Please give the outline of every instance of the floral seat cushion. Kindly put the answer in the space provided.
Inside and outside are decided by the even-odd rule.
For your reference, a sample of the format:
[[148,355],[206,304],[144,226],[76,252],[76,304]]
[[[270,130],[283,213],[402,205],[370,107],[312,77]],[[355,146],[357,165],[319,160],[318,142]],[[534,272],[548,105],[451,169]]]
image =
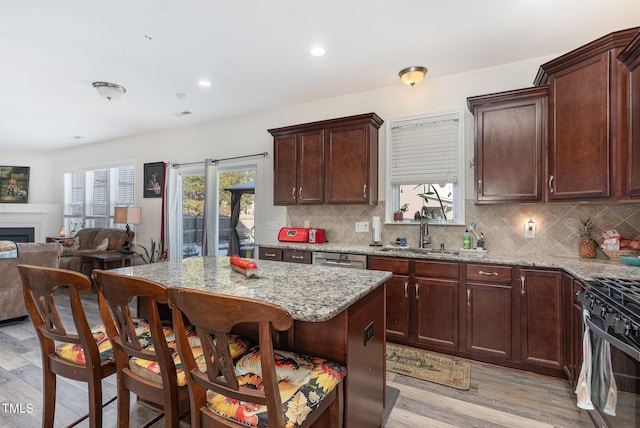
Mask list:
[[[114,361],[114,353],[104,325],[94,326],[91,331],[98,347],[101,363]],[[86,361],[83,348],[80,344],[68,343],[61,343],[56,346],[56,354],[63,359],[80,364],[86,364]],[[133,319],[137,335],[140,337],[145,334],[149,334],[149,326],[147,321],[142,319]]]
[[[138,375],[154,382],[161,383],[160,367],[158,362],[134,357],[129,360],[129,366],[132,371]],[[184,386],[187,382],[175,339],[171,327],[163,327],[167,344],[176,368],[177,382],[178,386]],[[187,336],[196,362],[202,371],[206,371],[206,365],[199,337],[197,335],[194,328],[191,326],[187,328]],[[229,348],[232,359],[236,359],[247,352],[251,348],[252,344],[249,340],[237,335],[229,335]],[[145,348],[149,350],[154,349],[149,338],[149,345]]]
[[[285,416],[285,427],[290,428],[300,426],[307,417],[338,384],[346,375],[346,368],[336,363],[320,358],[316,358],[290,352],[274,350],[274,354],[276,362],[276,374],[282,402],[282,406]],[[223,417],[249,426],[262,427],[268,428],[268,422],[266,406],[236,400],[208,390],[207,400],[209,409]],[[263,390],[261,365],[259,351],[256,347],[237,361],[235,369],[239,384],[245,386],[259,390]]]

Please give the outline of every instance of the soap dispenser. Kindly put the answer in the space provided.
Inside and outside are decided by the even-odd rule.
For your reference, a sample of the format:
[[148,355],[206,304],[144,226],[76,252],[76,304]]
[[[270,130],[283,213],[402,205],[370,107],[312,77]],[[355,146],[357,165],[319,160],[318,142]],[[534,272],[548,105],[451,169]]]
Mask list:
[[466,228],[464,233],[463,236],[463,249],[471,249],[471,239],[470,234],[468,228]]

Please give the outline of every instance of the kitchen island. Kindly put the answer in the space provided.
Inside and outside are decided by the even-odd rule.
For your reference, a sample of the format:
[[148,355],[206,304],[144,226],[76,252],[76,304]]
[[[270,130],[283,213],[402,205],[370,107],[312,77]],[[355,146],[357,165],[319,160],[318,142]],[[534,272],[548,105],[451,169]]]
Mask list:
[[[154,281],[169,287],[187,287],[204,291],[260,300],[281,306],[293,316],[294,326],[280,346],[285,345],[298,352],[325,358],[341,363],[347,367],[347,376],[344,381],[345,427],[379,427],[385,403],[385,283],[391,276],[389,272],[359,270],[281,263],[261,260],[257,261],[260,277],[247,278],[231,269],[228,257],[197,257],[175,262],[167,262],[121,268],[112,271]],[[318,426],[324,426],[327,421],[321,420]]]

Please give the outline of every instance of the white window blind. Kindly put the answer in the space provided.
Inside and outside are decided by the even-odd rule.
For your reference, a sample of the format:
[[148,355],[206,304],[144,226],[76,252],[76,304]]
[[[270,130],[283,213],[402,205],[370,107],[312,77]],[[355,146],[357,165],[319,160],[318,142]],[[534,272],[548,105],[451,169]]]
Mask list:
[[458,183],[458,155],[460,134],[458,113],[420,117],[415,119],[398,121],[391,124],[391,158],[390,179],[392,185],[423,183],[435,184],[440,183]]

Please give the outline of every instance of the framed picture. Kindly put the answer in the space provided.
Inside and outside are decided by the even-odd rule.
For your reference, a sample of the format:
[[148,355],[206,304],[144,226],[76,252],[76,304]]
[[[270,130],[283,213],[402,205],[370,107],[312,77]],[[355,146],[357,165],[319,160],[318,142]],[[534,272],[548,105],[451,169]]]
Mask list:
[[0,203],[28,203],[29,174],[30,172],[30,167],[4,166],[0,166]]
[[161,198],[164,184],[164,162],[157,162],[155,163],[148,163],[144,164],[144,187],[143,198]]

